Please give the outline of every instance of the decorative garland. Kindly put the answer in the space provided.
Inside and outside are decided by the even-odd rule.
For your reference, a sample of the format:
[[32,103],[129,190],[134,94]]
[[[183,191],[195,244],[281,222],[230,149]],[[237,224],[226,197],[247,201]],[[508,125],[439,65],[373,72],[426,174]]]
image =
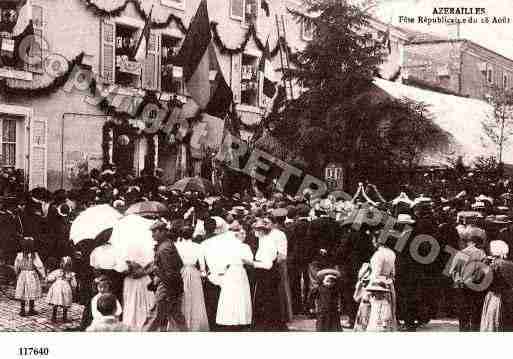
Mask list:
[[56,91],[61,87],[67,82],[75,67],[76,66],[81,66],[83,61],[84,53],[82,52],[76,57],[72,60],[68,62],[68,68],[66,72],[59,76],[54,78],[49,84],[43,86],[31,88],[32,87],[19,87],[10,85],[7,79],[0,80],[0,89],[5,93],[9,95],[13,95],[33,97],[40,96],[46,96]]
[[[265,49],[265,44],[259,39],[257,34],[255,24],[250,24],[248,29],[244,35],[244,39],[240,45],[234,48],[230,48],[225,45],[222,40],[219,34],[218,29],[218,23],[214,22],[211,22],[211,26],[213,37],[214,42],[219,49],[222,54],[233,55],[243,53],[250,39],[253,38],[258,49],[263,52]],[[279,53],[280,49],[280,43],[284,42],[284,39],[280,38],[277,42],[276,46],[270,51],[271,57],[274,57]]]
[[[92,11],[97,15],[103,17],[116,17],[121,15],[126,9],[129,3],[133,4],[139,16],[146,21],[149,15],[143,9],[139,0],[127,0],[121,5],[111,10],[106,10],[101,8],[91,0],[84,0],[86,7]],[[183,22],[181,18],[171,13],[164,22],[159,22],[151,21],[151,28],[156,29],[160,29],[168,27],[172,23],[176,23],[179,29],[183,34],[187,34],[187,28]]]

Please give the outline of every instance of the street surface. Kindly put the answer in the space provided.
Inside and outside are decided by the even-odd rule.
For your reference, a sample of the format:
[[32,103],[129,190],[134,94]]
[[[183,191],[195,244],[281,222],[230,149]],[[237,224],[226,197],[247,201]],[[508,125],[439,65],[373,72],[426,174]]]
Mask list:
[[[70,323],[52,323],[50,319],[51,318],[52,308],[45,301],[46,295],[36,302],[36,310],[40,313],[36,316],[24,317],[19,316],[19,302],[12,299],[7,298],[4,293],[0,293],[0,331],[23,331],[27,332],[35,331],[39,332],[62,331],[69,330],[79,325],[82,312],[82,306],[74,303],[68,313]],[[438,319],[431,322],[417,331],[422,332],[441,332],[458,331],[458,324],[456,320],[452,319]],[[315,331],[315,320],[302,316],[297,316],[289,326],[290,331]],[[14,287],[7,287],[5,290],[7,295],[12,298],[14,295]],[[60,312],[58,318],[61,319]],[[343,330],[349,331],[348,328]]]

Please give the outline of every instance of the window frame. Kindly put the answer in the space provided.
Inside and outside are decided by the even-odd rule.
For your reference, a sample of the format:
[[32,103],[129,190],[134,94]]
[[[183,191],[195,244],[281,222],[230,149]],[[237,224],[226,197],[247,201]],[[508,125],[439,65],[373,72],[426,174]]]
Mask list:
[[[240,82],[239,84],[241,96],[240,97],[240,104],[246,106],[257,108],[260,108],[260,83],[258,73],[258,65],[259,57],[251,53],[245,52],[241,54]],[[244,90],[242,89],[243,79],[243,75],[242,77],[244,66],[244,60],[244,56],[253,58],[254,63],[254,67],[256,79],[254,79],[256,86],[255,90],[256,92],[255,103],[253,104],[243,102],[243,98],[242,94]]]
[[178,0],[180,1],[172,0],[161,0],[161,4],[164,6],[179,10],[184,11],[186,8],[186,0]]
[[494,82],[494,77],[493,79],[494,74],[493,67],[489,66],[487,68],[487,82],[491,84],[495,83]]
[[[177,34],[171,31],[161,31],[160,35],[161,37],[161,53],[160,55],[162,60],[163,50],[162,52],[164,42],[164,38],[173,38],[178,40],[176,48],[180,48],[184,39],[183,36],[177,36]],[[159,79],[160,77],[160,83],[159,90],[165,93],[173,94],[174,93],[163,89],[162,80],[163,73],[162,68],[163,70],[163,64],[161,60]],[[182,68],[181,84],[181,92],[175,92],[176,95],[181,96],[187,96],[184,80],[183,82],[183,70]],[[176,68],[181,68],[180,66],[173,66],[173,70],[172,68],[173,74]]]

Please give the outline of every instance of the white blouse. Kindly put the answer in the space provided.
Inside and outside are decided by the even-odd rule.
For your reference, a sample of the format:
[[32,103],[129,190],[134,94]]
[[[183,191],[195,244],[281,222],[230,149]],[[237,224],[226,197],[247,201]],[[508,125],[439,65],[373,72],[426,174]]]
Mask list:
[[255,268],[261,268],[269,270],[272,266],[277,257],[279,252],[277,242],[273,236],[271,232],[260,237],[258,243],[258,248],[255,257],[256,262],[255,263]]
[[205,269],[205,262],[202,250],[200,244],[195,243],[191,240],[181,240],[177,242],[176,241],[175,245],[184,265],[187,266],[193,266],[199,262],[200,267],[203,272]]

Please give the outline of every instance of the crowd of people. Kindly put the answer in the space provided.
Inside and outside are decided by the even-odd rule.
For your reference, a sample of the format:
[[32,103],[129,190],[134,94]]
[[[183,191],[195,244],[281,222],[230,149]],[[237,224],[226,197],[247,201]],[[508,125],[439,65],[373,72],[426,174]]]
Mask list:
[[[147,331],[187,330],[192,331],[285,331],[295,315],[315,317],[317,331],[340,331],[346,328],[358,331],[415,331],[436,317],[458,317],[461,331],[500,331],[513,329],[512,278],[508,271],[512,254],[509,250],[513,239],[510,204],[513,199],[513,184],[507,180],[494,181],[471,173],[463,176],[448,190],[445,182],[426,179],[421,194],[407,187],[392,200],[386,201],[374,185],[361,185],[352,199],[332,193],[314,199],[308,190],[296,196],[275,192],[265,195],[256,188],[229,196],[210,196],[198,190],[176,191],[162,184],[158,173],[145,173],[140,177],[119,174],[114,167],[101,172],[93,170],[81,189],[50,192],[42,188],[34,189],[24,196],[3,197],[0,210],[0,224],[4,230],[0,239],[2,284],[15,283],[15,299],[20,301],[20,316],[37,315],[36,301],[46,292],[46,301],[52,308],[52,321],[68,321],[68,310],[74,301],[84,306],[79,330],[96,331],[142,330]],[[122,213],[133,204],[151,200],[165,204],[167,212],[148,215],[155,221],[151,228],[155,247],[155,260],[147,267],[131,261],[124,273],[91,267],[90,257],[93,250],[109,241],[109,231],[75,244],[69,238],[71,225],[84,209],[100,204],[108,204]],[[463,258],[445,250],[429,263],[418,261],[407,248],[419,234],[432,236],[442,249],[447,246],[463,253]],[[378,209],[394,219],[392,235],[383,236],[386,223],[356,222],[347,219],[370,208]],[[482,280],[477,263],[485,263],[493,272],[493,280],[482,290],[472,289],[471,282]],[[431,249],[420,245],[419,253],[429,253]]]

